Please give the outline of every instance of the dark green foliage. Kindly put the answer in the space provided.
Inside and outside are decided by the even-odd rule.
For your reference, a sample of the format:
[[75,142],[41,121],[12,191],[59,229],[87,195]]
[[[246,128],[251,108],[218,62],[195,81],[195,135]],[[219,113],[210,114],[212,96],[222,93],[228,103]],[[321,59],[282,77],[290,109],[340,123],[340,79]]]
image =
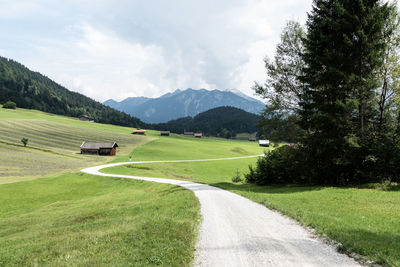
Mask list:
[[385,46],[382,37],[383,29],[388,9],[377,0],[373,1],[326,1],[316,0],[311,14],[307,22],[308,32],[305,42],[306,51],[304,57],[306,64],[303,79],[305,87],[301,103],[302,127],[309,133],[303,141],[305,155],[308,155],[311,178],[324,184],[346,184],[360,181],[354,180],[357,167],[361,161],[365,160],[364,156],[360,149],[367,132],[371,130],[374,113],[374,90],[379,85],[376,72],[382,64],[382,58]]
[[136,127],[144,124],[138,119],[130,116],[122,112],[117,111],[81,94],[70,91],[37,72],[31,71],[22,65],[12,60],[0,57],[0,102],[11,100],[16,103],[18,107],[39,110],[51,113],[75,117],[83,115],[87,115],[92,118],[97,122]]
[[286,145],[278,148],[267,153],[265,157],[259,157],[255,170],[250,166],[249,168],[250,172],[246,176],[246,182],[251,183],[255,183],[259,185],[274,184],[304,184],[310,182],[305,179],[304,172],[304,156],[301,151],[295,146]]
[[193,118],[191,117],[182,118],[165,123],[151,125],[152,128],[156,130],[167,130],[172,132],[181,134],[185,131],[197,132],[201,132],[205,135],[218,136],[225,138],[229,138],[237,133],[252,133],[257,132],[257,124],[261,117],[234,107],[218,107],[199,114]]
[[26,147],[28,143],[29,139],[28,138],[24,138],[24,136],[21,140],[22,144],[23,142],[24,147]]
[[[399,82],[398,68],[399,58],[396,54],[399,48],[399,42],[388,42],[396,31],[397,7],[385,4],[378,0],[314,0],[313,10],[309,15],[303,55],[304,67],[296,79],[302,81],[302,89],[298,99],[299,108],[297,114],[303,131],[299,149],[283,148],[270,153],[258,162],[256,169],[250,169],[249,180],[259,184],[298,183],[337,185],[360,184],[385,180],[390,181],[399,181],[400,175],[400,117],[397,86]],[[276,108],[276,114],[285,113],[285,109]],[[387,90],[389,82],[393,87]],[[274,116],[267,118],[273,122]],[[276,132],[283,132],[283,128]]]
[[290,114],[285,112],[282,113],[276,110],[274,112],[267,107],[263,115],[264,115],[263,119],[259,122],[258,126],[261,130],[263,138],[276,142],[280,142],[283,141],[291,143],[297,143],[300,139],[305,134],[303,129],[299,126],[300,116],[295,113]]
[[3,108],[10,109],[16,109],[17,106],[15,102],[9,100],[8,102],[7,100],[7,102],[3,104]]

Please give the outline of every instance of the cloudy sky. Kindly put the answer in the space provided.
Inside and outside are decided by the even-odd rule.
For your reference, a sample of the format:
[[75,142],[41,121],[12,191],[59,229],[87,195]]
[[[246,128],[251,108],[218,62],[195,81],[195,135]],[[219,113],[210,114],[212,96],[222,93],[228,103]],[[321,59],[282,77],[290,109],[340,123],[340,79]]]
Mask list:
[[51,0],[0,0],[0,55],[16,60],[33,70],[38,71],[71,90],[80,92],[99,101],[111,98],[119,100],[132,96],[156,97],[179,88],[237,89],[249,95],[253,94],[251,88],[255,80],[262,81],[266,78],[263,61],[264,56],[272,57],[282,28],[288,19],[295,19],[304,24],[308,12],[311,8],[312,0],[203,0],[199,1],[185,0],[98,0],[94,1],[72,0],[57,1]]

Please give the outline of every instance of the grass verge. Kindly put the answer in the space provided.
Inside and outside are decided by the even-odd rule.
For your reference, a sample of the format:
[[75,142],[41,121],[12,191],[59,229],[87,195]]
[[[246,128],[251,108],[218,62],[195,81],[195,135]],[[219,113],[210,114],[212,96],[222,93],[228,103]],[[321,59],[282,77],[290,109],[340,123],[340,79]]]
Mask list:
[[[101,171],[108,173],[187,180],[205,183],[231,191],[276,210],[295,219],[304,225],[314,228],[318,234],[341,243],[340,250],[365,256],[378,263],[394,266],[400,266],[400,190],[385,191],[380,189],[366,188],[303,187],[299,186],[260,186],[244,184],[234,184],[231,180],[238,169],[242,174],[247,172],[247,165],[256,163],[256,159],[241,159],[222,161],[173,163],[166,163],[127,165],[104,169]],[[152,143],[148,143],[140,148],[143,152]],[[175,147],[176,154],[180,147]],[[151,147],[150,151],[155,148]]]
[[67,174],[57,177],[0,185],[0,257],[0,266],[34,266],[39,265],[68,266],[72,265],[79,266],[142,266],[146,265],[189,266],[193,259],[195,242],[199,220],[199,203],[192,192],[169,185],[158,184],[132,180],[93,176],[85,174]]

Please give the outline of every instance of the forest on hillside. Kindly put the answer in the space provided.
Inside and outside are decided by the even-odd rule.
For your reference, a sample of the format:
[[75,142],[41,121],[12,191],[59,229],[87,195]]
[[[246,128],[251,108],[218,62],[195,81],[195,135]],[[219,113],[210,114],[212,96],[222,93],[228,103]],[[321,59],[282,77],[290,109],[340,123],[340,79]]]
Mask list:
[[135,127],[144,127],[145,124],[138,119],[109,107],[79,93],[72,92],[53,81],[47,77],[37,72],[33,72],[21,64],[13,60],[2,57],[0,57],[0,103],[3,104],[9,100],[15,102],[18,107],[38,110],[55,114],[76,117],[83,115],[87,115],[96,122],[113,124],[117,125]]
[[170,121],[166,123],[154,124],[150,126],[152,129],[159,130],[166,130],[180,134],[185,131],[196,132],[200,132],[206,135],[213,136],[217,136],[225,138],[229,138],[233,137],[238,133],[253,133],[258,132],[257,124],[261,118],[259,115],[256,115],[234,107],[218,107],[201,113],[194,117],[185,117]]

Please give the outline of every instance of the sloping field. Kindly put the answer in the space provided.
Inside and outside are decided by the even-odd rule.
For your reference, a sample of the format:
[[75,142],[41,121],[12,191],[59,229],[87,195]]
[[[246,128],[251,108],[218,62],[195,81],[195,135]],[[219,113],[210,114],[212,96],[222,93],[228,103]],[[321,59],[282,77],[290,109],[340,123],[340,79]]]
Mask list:
[[60,176],[0,185],[0,247],[0,266],[173,266],[190,266],[194,255],[194,248],[199,220],[199,203],[192,192],[167,185],[106,177],[98,177],[80,173],[64,174]]
[[[29,178],[73,170],[78,170],[83,167],[112,160],[115,157],[108,157],[93,155],[80,155],[80,146],[83,141],[102,142],[117,142],[119,146],[117,154],[122,155],[127,155],[137,146],[151,140],[150,138],[130,134],[131,130],[130,128],[84,122],[75,119],[52,115],[40,112],[30,111],[21,109],[9,111],[9,110],[0,109],[0,183],[5,183],[13,181],[29,179]],[[20,141],[23,137],[29,139],[28,146],[24,148]]]

